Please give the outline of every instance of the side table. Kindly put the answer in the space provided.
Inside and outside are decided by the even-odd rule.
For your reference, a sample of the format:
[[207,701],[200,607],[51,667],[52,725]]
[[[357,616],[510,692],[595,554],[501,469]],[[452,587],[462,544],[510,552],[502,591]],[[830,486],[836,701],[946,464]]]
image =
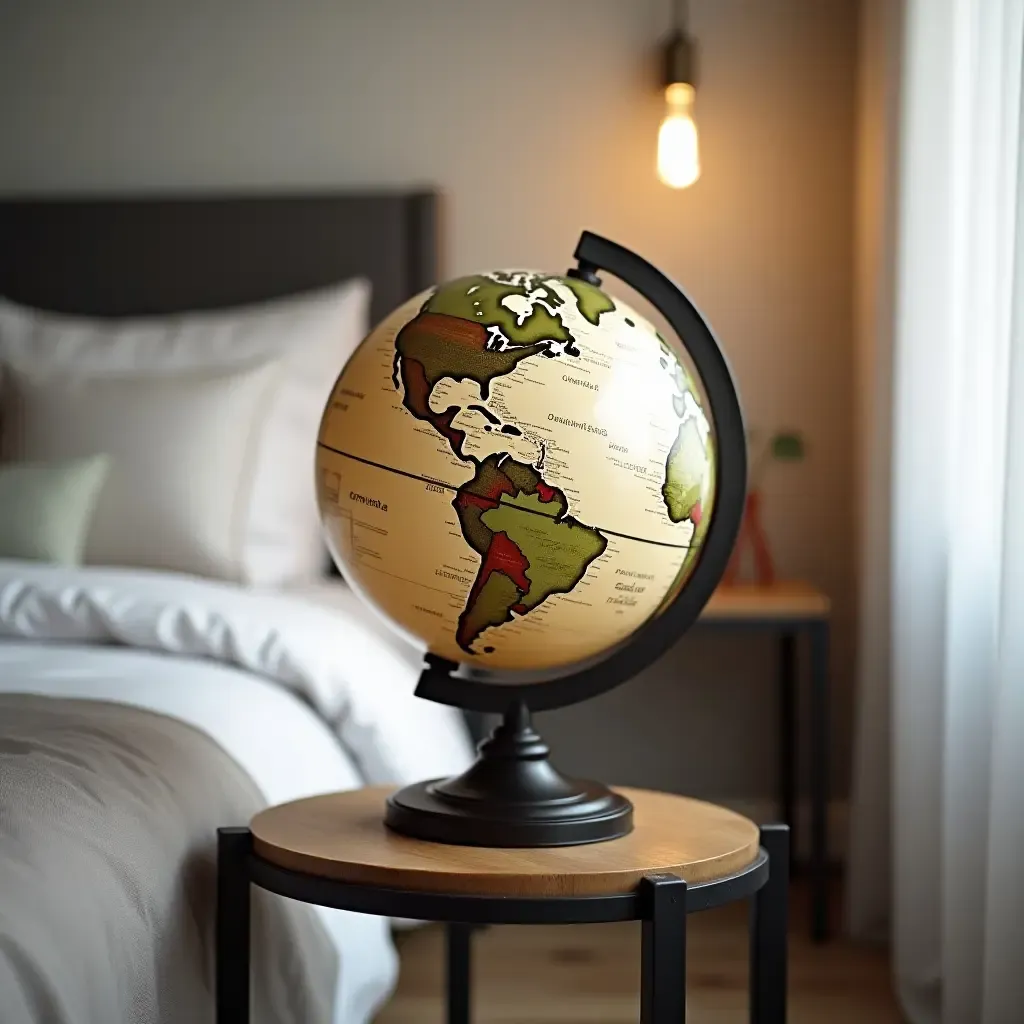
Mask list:
[[499,849],[433,844],[397,835],[383,826],[384,801],[390,789],[376,787],[309,798],[267,809],[256,816],[248,827],[219,829],[216,940],[216,1024],[248,1024],[250,987],[250,883],[298,901],[373,914],[448,923],[448,1023],[467,1024],[470,1020],[470,926],[474,924],[562,924],[641,920],[642,924],[640,1024],[679,1024],[685,1020],[686,914],[751,896],[751,1024],[783,1024],[786,1018],[788,825],[758,826],[725,808],[679,796],[642,790],[620,789],[634,803],[634,832],[620,839],[593,845],[544,849]]

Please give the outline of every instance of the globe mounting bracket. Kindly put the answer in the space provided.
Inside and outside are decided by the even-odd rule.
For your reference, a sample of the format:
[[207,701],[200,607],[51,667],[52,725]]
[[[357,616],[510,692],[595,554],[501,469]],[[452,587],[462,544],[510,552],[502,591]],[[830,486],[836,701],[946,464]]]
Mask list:
[[601,279],[597,274],[598,267],[586,260],[578,259],[578,267],[568,269],[567,276],[573,278],[583,280],[596,287],[600,287],[602,283]]

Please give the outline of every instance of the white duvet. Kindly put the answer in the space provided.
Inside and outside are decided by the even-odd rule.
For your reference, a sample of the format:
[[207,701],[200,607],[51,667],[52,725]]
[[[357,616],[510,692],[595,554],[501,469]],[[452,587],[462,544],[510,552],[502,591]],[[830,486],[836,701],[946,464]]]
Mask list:
[[[74,569],[0,559],[0,690],[123,701],[180,718],[206,731],[248,772],[269,803],[372,783],[403,783],[460,772],[469,762],[472,749],[457,711],[413,697],[421,655],[388,632],[343,584],[321,584],[293,594],[261,592],[164,572],[91,568]],[[340,968],[335,1017],[338,1024],[363,1024],[394,984],[397,963],[386,920],[317,907],[339,953]]]

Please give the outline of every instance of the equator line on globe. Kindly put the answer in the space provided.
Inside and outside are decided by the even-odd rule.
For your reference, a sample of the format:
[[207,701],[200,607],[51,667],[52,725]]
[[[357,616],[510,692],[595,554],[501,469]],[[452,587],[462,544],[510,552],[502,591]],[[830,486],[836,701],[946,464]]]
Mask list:
[[696,384],[665,339],[637,311],[584,280],[524,271],[498,271],[459,278],[417,296],[391,314],[360,345],[337,380],[320,426],[316,484],[329,547],[348,581],[398,628],[444,659],[500,670],[543,670],[592,658],[631,635],[678,592],[694,567],[713,512],[716,455],[712,430]]

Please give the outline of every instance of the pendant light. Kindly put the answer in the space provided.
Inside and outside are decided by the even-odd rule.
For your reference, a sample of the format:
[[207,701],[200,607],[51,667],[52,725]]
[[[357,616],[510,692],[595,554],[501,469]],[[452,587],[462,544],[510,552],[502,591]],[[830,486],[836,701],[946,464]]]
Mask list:
[[693,184],[700,176],[698,132],[694,117],[696,90],[697,55],[695,42],[686,31],[688,20],[688,0],[674,0],[674,25],[672,33],[664,44],[664,85],[667,110],[659,128],[657,152],[657,174],[662,182],[672,188],[684,188]]

